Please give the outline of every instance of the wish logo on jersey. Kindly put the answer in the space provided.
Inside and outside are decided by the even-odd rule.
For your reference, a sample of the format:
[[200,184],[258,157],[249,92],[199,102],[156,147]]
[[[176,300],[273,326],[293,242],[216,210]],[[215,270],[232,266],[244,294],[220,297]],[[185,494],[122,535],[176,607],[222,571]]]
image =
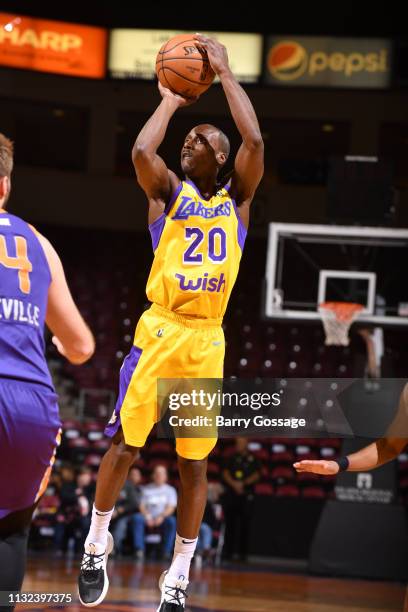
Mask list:
[[228,200],[213,207],[206,207],[202,202],[194,200],[189,196],[182,196],[181,200],[172,218],[175,219],[187,219],[191,216],[199,216],[207,219],[222,216],[230,216],[232,208],[232,202]]
[[206,291],[210,292],[223,293],[225,290],[225,283],[226,285],[225,277],[223,273],[219,276],[208,278],[208,273],[204,273],[204,275],[193,280],[191,279],[186,279],[185,275],[179,274],[175,274],[175,276],[179,281],[179,286],[181,290],[186,291]]

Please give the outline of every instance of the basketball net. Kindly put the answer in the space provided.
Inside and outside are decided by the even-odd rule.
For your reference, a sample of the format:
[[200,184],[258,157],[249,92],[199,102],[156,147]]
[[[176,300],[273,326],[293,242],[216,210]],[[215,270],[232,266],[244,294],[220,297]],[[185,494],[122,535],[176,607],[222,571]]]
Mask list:
[[325,345],[347,346],[349,343],[349,338],[348,334],[350,327],[353,322],[359,315],[364,308],[361,304],[344,302],[325,302],[320,304],[318,309],[322,320],[326,337]]

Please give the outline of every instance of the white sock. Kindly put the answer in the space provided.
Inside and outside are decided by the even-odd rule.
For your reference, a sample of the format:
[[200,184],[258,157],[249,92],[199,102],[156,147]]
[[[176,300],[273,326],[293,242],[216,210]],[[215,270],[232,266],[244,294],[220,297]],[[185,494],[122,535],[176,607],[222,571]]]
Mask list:
[[190,566],[197,544],[198,538],[192,540],[187,538],[183,538],[177,534],[175,543],[173,560],[167,575],[166,578],[166,584],[168,581],[180,581],[178,580],[188,581]]
[[111,519],[114,508],[112,510],[105,512],[98,511],[94,504],[93,506],[90,530],[85,541],[85,551],[89,552],[89,545],[94,543],[98,555],[106,549],[109,524]]

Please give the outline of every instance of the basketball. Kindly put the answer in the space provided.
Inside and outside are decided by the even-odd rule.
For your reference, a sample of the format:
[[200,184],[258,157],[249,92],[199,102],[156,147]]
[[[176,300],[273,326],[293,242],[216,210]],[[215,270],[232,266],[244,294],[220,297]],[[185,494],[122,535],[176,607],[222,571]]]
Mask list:
[[156,60],[156,74],[162,85],[175,93],[187,98],[198,97],[208,89],[214,80],[215,74],[211,67],[206,53],[197,47],[196,42],[191,34],[180,34],[167,41],[161,48],[158,53]]

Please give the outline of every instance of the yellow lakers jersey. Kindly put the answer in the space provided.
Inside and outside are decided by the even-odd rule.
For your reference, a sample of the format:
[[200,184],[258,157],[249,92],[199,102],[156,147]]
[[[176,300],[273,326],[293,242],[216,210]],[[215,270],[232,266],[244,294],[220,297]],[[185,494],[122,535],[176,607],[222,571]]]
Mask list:
[[148,299],[162,307],[188,317],[219,319],[223,317],[233,287],[237,276],[244,243],[246,236],[246,229],[238,214],[235,203],[228,192],[228,185],[222,188],[208,200],[204,199],[192,181],[188,180],[181,183],[161,216],[149,226],[155,254],[146,289]]

